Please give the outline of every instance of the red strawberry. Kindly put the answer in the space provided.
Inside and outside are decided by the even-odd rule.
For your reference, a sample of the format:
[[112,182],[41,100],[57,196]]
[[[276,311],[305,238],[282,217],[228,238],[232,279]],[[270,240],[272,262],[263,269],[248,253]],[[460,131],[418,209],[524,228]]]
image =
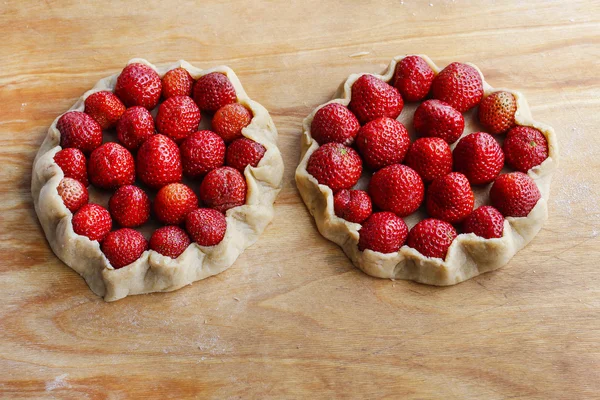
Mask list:
[[351,100],[348,107],[357,117],[360,123],[363,124],[381,117],[388,117],[394,119],[399,116],[403,108],[403,100],[398,89],[390,85],[378,78],[372,75],[366,74],[358,78],[352,86],[352,91]]
[[162,95],[164,99],[167,99],[174,96],[191,96],[194,80],[187,70],[181,67],[178,67],[167,72],[162,79]]
[[426,205],[427,211],[432,217],[452,223],[456,223],[461,221],[469,215],[473,210],[475,198],[467,177],[460,173],[456,172],[452,172],[434,180],[428,189]]
[[486,184],[492,181],[498,176],[504,165],[504,154],[499,144],[490,134],[483,132],[474,132],[462,138],[455,147],[453,152],[454,170],[463,173],[468,178],[470,183],[474,185]]
[[405,160],[405,164],[415,170],[421,177],[426,184],[439,177],[446,175],[452,171],[452,152],[449,146],[443,139],[436,137],[428,137],[418,139],[412,143],[407,153]]
[[452,225],[444,221],[432,218],[421,220],[409,232],[406,245],[416,250],[426,257],[438,258],[445,259],[448,249],[458,234]]
[[226,164],[229,166],[238,170],[243,174],[245,169],[248,165],[256,167],[265,154],[266,150],[263,145],[248,138],[241,138],[235,140],[228,146],[226,154]]
[[172,140],[165,136],[160,134],[156,134],[147,139],[141,146],[137,155],[137,177],[144,183],[153,189],[157,189],[170,183],[180,182],[182,178],[182,168],[179,150],[177,146]]
[[74,214],[72,220],[73,230],[76,234],[88,237],[91,240],[102,241],[112,228],[112,221],[109,211],[97,204],[90,203],[83,206]]
[[226,75],[218,72],[213,72],[199,78],[194,86],[193,92],[193,99],[202,111],[215,112],[220,108],[227,104],[236,102],[237,98],[235,89]]
[[143,107],[139,106],[128,108],[119,120],[116,127],[118,140],[122,143],[124,147],[131,151],[137,150],[146,139],[155,134],[155,127],[153,118],[149,111]]
[[185,251],[191,242],[189,237],[183,229],[177,226],[163,226],[155,231],[152,235],[149,242],[149,248],[165,256],[175,259]]
[[346,107],[338,103],[329,103],[316,112],[311,123],[311,136],[321,145],[331,142],[341,143],[348,146],[352,144],[360,128],[360,125],[355,115]]
[[447,143],[452,144],[462,135],[464,128],[464,118],[462,114],[443,101],[432,99],[424,102],[415,110],[413,122],[416,132],[423,137],[438,137],[444,139]]
[[464,221],[463,228],[464,233],[473,233],[478,236],[482,237],[486,239],[499,238],[503,236],[504,218],[498,210],[491,206],[482,206],[473,211]]
[[517,170],[523,172],[527,172],[532,168],[539,165],[548,158],[548,145],[547,140],[543,134],[535,128],[522,126],[518,126],[511,129],[508,133],[504,142],[503,149],[507,164]]
[[227,227],[227,222],[225,216],[216,210],[204,208],[199,208],[187,214],[185,221],[186,229],[193,241],[202,246],[213,246],[219,244],[223,239],[225,235]]
[[392,80],[393,84],[399,91],[405,101],[412,102],[420,101],[427,96],[434,78],[434,72],[426,61],[422,58],[418,56],[413,55],[403,58],[396,66],[394,76]]
[[79,181],[71,178],[66,177],[62,179],[57,187],[57,192],[62,199],[64,204],[71,212],[75,212],[83,206],[88,203],[89,197],[87,188]]
[[226,148],[225,144],[221,137],[212,131],[204,130],[194,133],[184,140],[180,147],[183,170],[184,174],[194,178],[201,177],[210,171],[216,168],[221,167],[224,163]]
[[418,174],[412,169],[404,165],[396,164],[385,167],[378,171],[373,175],[369,184],[368,191],[375,205],[385,211],[390,211],[401,217],[407,216],[417,210],[423,201],[424,195],[424,185],[422,180]]
[[246,108],[240,104],[236,103],[232,103],[221,107],[214,115],[212,122],[212,128],[227,144],[238,138],[244,137],[241,130],[250,124],[253,117],[251,112]]
[[103,129],[107,129],[113,127],[117,122],[126,109],[126,108],[116,95],[109,91],[100,91],[92,94],[85,99],[85,113],[91,116]]
[[101,247],[103,252],[113,268],[118,269],[128,265],[139,259],[144,252],[148,247],[148,243],[142,234],[130,228],[124,228],[108,233],[102,243]]
[[406,223],[400,218],[393,213],[389,212],[378,212],[371,215],[363,224],[359,231],[359,238],[358,247],[361,252],[367,249],[382,253],[392,253],[397,252],[406,241],[408,230]]
[[87,161],[84,154],[79,149],[73,148],[68,148],[61,150],[55,154],[54,159],[56,163],[62,170],[65,177],[76,179],[82,183],[86,187],[89,185],[87,173]]
[[491,94],[482,100],[479,107],[478,114],[479,120],[487,132],[494,134],[502,134],[515,125],[515,113],[517,109],[516,99],[513,94],[505,91],[499,91]]
[[356,139],[356,144],[361,155],[367,167],[373,170],[377,170],[386,166],[402,162],[408,150],[410,144],[410,140],[406,129],[403,124],[394,119],[383,117],[369,122],[360,129]]
[[327,143],[319,148],[312,154],[307,163],[307,172],[315,178],[319,183],[330,187],[333,192],[343,189],[349,189],[357,183],[362,173],[362,160],[356,151],[351,148],[338,143]]
[[118,143],[111,142],[107,142],[92,152],[89,162],[88,169],[90,182],[97,187],[105,189],[114,189],[121,186],[131,184],[135,181],[135,164],[134,159],[130,152]]
[[102,128],[93,118],[83,112],[75,111],[71,111],[62,115],[57,122],[56,127],[61,134],[60,143],[62,148],[79,148],[84,154],[89,154],[102,144]]
[[484,95],[482,78],[479,72],[474,67],[462,63],[454,62],[445,67],[434,79],[432,85],[433,98],[444,101],[460,112],[464,112],[476,106],[481,100]]
[[154,201],[154,209],[157,219],[164,224],[175,225],[182,223],[189,212],[198,208],[198,198],[191,188],[181,183],[172,183],[161,188],[158,192]]
[[201,118],[200,110],[191,98],[187,96],[175,96],[167,99],[159,106],[156,121],[157,130],[164,135],[168,136],[176,142],[180,142],[191,134],[197,131]]
[[492,205],[498,209],[505,217],[526,217],[535,206],[541,197],[541,194],[535,182],[527,175],[521,172],[514,172],[500,175],[495,181],[490,190],[490,198]]
[[117,223],[123,227],[131,228],[143,225],[149,219],[150,211],[150,201],[147,195],[141,188],[131,185],[126,185],[120,187],[111,197],[109,201],[109,211]]
[[209,172],[202,181],[200,188],[200,198],[205,206],[218,210],[223,213],[232,208],[239,206],[244,205],[246,201],[247,184],[245,179],[238,170],[228,167],[221,167]]
[[132,63],[125,67],[117,79],[114,92],[127,107],[137,106],[141,106],[151,110],[158,104],[161,94],[162,84],[159,75],[150,67],[144,64],[138,63]]
[[372,211],[372,205],[371,200],[367,192],[360,190],[352,190],[342,189],[334,195],[334,209],[336,216],[344,219],[350,222],[357,223],[361,223],[371,215]]

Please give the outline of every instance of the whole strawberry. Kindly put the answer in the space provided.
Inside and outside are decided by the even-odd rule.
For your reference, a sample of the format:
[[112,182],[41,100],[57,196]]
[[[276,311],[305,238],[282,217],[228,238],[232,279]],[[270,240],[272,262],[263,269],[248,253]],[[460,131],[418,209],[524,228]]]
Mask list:
[[57,122],[56,127],[61,134],[60,141],[61,148],[76,148],[80,150],[85,154],[89,154],[102,144],[102,128],[93,118],[83,112],[75,111],[71,111],[62,115]]
[[265,154],[266,150],[263,145],[248,138],[235,139],[227,148],[226,157],[226,164],[229,166],[238,170],[243,174],[245,169],[248,165],[256,167]]
[[504,154],[499,144],[490,134],[483,132],[474,132],[462,138],[455,147],[453,154],[454,170],[463,173],[468,179],[471,184],[476,185],[486,184],[494,180],[500,173],[504,164]]
[[79,181],[71,178],[66,177],[62,179],[57,187],[57,192],[62,199],[65,206],[73,213],[88,203],[89,197],[87,188]]
[[479,104],[484,94],[482,77],[475,67],[462,63],[454,62],[445,67],[434,79],[432,85],[432,93],[434,98],[445,102],[460,112],[464,112],[474,107]]
[[142,234],[130,228],[124,228],[108,233],[102,243],[101,247],[103,252],[113,268],[118,269],[128,265],[139,259],[144,252],[148,247],[148,243]]
[[386,117],[382,117],[369,122],[360,129],[356,138],[356,144],[361,155],[367,167],[373,170],[377,170],[386,166],[402,162],[408,150],[410,144],[410,140],[406,129],[403,124],[396,120]]
[[547,140],[543,134],[535,128],[522,126],[518,126],[511,129],[507,135],[503,145],[503,149],[507,164],[518,171],[527,172],[532,168],[539,165],[548,158],[548,145]]
[[183,172],[185,175],[193,178],[201,177],[210,171],[223,165],[225,159],[226,147],[222,138],[212,131],[204,130],[194,133],[184,140],[180,147]]
[[102,241],[112,228],[112,221],[110,213],[106,209],[99,205],[91,203],[83,206],[74,214],[72,220],[73,230],[76,234],[88,237],[91,240]]
[[502,134],[515,125],[515,113],[517,109],[517,104],[514,95],[505,91],[499,91],[491,94],[483,99],[479,105],[478,116],[480,122],[487,132],[494,134]]
[[481,206],[475,210],[464,220],[463,227],[464,233],[473,233],[478,236],[488,239],[497,238],[501,238],[503,234],[504,222],[504,218],[500,212],[495,208],[491,206]]
[[136,106],[127,109],[119,120],[116,127],[118,140],[124,147],[131,151],[136,151],[146,139],[155,134],[155,126],[153,117],[146,108],[140,106]]
[[420,101],[426,97],[429,91],[434,78],[434,72],[426,61],[421,57],[413,55],[403,58],[396,66],[394,76],[392,80],[393,86],[397,88],[405,101],[412,102]]
[[160,134],[156,134],[147,139],[141,146],[137,155],[137,176],[145,184],[154,189],[158,189],[170,183],[180,182],[182,178],[182,168],[180,155],[178,147],[172,140],[165,136]]
[[342,189],[334,195],[334,211],[337,216],[353,223],[361,223],[371,215],[372,211],[372,205],[371,200],[367,192],[360,190],[352,190]]
[[185,251],[191,242],[189,237],[183,229],[177,226],[164,226],[157,229],[152,235],[149,242],[149,248],[165,256],[175,259]]
[[371,215],[362,225],[359,231],[359,240],[358,247],[361,252],[367,249],[382,253],[392,253],[397,252],[406,241],[408,230],[406,223],[400,218],[393,213],[389,212],[378,212]]
[[169,225],[177,225],[181,223],[185,220],[185,216],[190,212],[198,208],[198,198],[191,188],[181,183],[172,183],[161,188],[158,192],[154,201],[154,211],[157,218],[160,222]]
[[355,114],[361,124],[363,124],[381,117],[388,117],[394,119],[399,116],[403,108],[404,103],[399,91],[394,87],[381,80],[372,75],[366,74],[358,78],[352,86],[352,91],[351,100],[348,106],[351,111]]
[[406,244],[410,247],[416,250],[426,257],[438,258],[445,259],[448,250],[457,235],[455,228],[447,222],[438,219],[430,218],[421,221],[414,226],[409,233]]
[[425,183],[429,183],[439,177],[446,175],[452,171],[452,152],[448,144],[443,139],[436,137],[426,137],[418,139],[412,143],[405,158],[405,164],[416,171],[421,177]]
[[438,137],[444,139],[447,143],[451,144],[458,140],[462,134],[464,129],[464,118],[461,113],[443,101],[433,99],[426,101],[419,105],[414,114],[413,123],[416,132],[422,137]]
[[130,152],[118,143],[111,142],[107,142],[93,151],[90,157],[88,168],[90,182],[97,187],[105,189],[114,189],[124,185],[132,184],[135,180],[135,164],[134,159]]
[[423,201],[424,195],[424,185],[422,180],[418,174],[412,169],[404,165],[395,164],[386,167],[378,171],[373,175],[369,184],[368,191],[374,204],[381,209],[385,211],[390,211],[401,217],[407,216],[417,210]]
[[144,64],[138,63],[132,63],[125,67],[117,79],[114,92],[127,107],[140,106],[144,107],[150,110],[154,108],[158,103],[161,95],[162,85],[159,75],[150,67]]
[[145,192],[141,188],[131,185],[126,185],[120,187],[111,197],[109,201],[109,209],[110,213],[116,222],[121,226],[131,228],[143,225],[149,219],[150,213],[150,200]]
[[209,172],[202,181],[199,192],[201,201],[207,206],[223,213],[232,208],[239,206],[244,205],[246,201],[247,184],[245,179],[238,170],[228,167],[221,167]]
[[456,172],[452,172],[444,176],[438,178],[433,181],[428,190],[426,204],[427,211],[432,217],[452,223],[458,223],[467,217],[473,210],[475,198],[467,177],[460,173]]
[[191,134],[197,131],[201,118],[200,110],[191,98],[187,96],[175,96],[167,99],[159,106],[156,121],[157,130],[161,133],[169,137],[176,142],[180,142]]
[[162,95],[164,99],[167,99],[174,96],[192,96],[192,89],[194,81],[192,77],[187,70],[181,67],[178,67],[167,72],[162,79]]
[[85,113],[91,116],[103,129],[107,129],[113,127],[117,122],[126,109],[126,108],[116,95],[109,91],[100,91],[92,94],[85,99]]
[[79,149],[73,148],[67,148],[61,150],[54,155],[54,160],[61,169],[65,177],[72,178],[78,180],[86,187],[89,185],[87,173],[87,161],[84,154]]
[[235,89],[225,74],[214,72],[203,76],[197,80],[193,90],[193,99],[201,110],[214,113],[220,108],[227,104],[236,102],[237,98]]
[[225,216],[217,210],[205,208],[199,208],[187,214],[185,221],[186,230],[189,234],[192,240],[201,246],[213,246],[219,244],[223,239],[225,235],[227,227],[227,222]]
[[212,121],[212,129],[227,143],[229,143],[236,139],[243,137],[242,130],[251,123],[252,117],[252,113],[245,107],[238,103],[232,103],[224,106],[217,110]]
[[535,206],[541,197],[541,194],[535,182],[527,175],[521,172],[514,172],[500,175],[494,182],[490,190],[490,198],[492,205],[502,213],[506,217],[526,217]]
[[307,163],[307,172],[311,175],[321,184],[330,187],[333,192],[343,189],[349,189],[357,183],[362,173],[362,160],[356,151],[351,148],[338,143],[327,143],[314,151]]
[[350,146],[354,141],[355,137],[360,129],[360,125],[355,115],[346,107],[338,103],[329,103],[316,112],[311,123],[311,136],[321,145],[331,142],[335,142]]

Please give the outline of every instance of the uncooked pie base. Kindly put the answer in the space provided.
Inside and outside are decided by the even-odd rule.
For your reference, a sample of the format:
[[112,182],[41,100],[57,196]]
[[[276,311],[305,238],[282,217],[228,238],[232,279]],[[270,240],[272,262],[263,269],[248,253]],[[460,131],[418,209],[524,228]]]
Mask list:
[[[358,251],[358,245],[360,224],[349,222],[335,215],[333,205],[333,194],[330,188],[320,184],[306,170],[307,161],[319,145],[311,136],[310,128],[314,115],[324,104],[316,108],[304,121],[301,142],[301,161],[296,171],[296,182],[306,206],[315,219],[318,230],[323,236],[339,245],[356,266],[369,275],[382,278],[411,280],[427,284],[443,286],[455,284],[503,266],[538,233],[547,218],[549,190],[552,175],[557,166],[558,156],[558,146],[554,131],[551,127],[533,120],[528,104],[522,93],[507,89],[494,89],[483,80],[485,95],[500,90],[511,92],[517,99],[516,124],[538,128],[545,136],[549,146],[549,157],[540,165],[530,170],[528,174],[536,183],[540,190],[542,197],[527,217],[517,218],[509,217],[505,219],[503,237],[495,239],[485,239],[474,234],[459,234],[449,249],[445,260],[427,257],[404,244],[398,252],[385,254],[370,250]],[[345,106],[350,102],[352,85],[362,74],[354,74],[349,76],[329,103],[339,103]],[[418,103],[406,103],[399,119],[408,130],[412,141],[416,138],[413,127],[412,119]],[[477,123],[476,108],[464,113],[465,125],[463,136],[472,132],[485,130]],[[475,207],[489,203],[489,185],[473,187],[476,198]],[[382,75],[371,74],[387,82],[391,81],[397,63],[405,56],[396,56]],[[410,229],[419,221],[427,217],[423,206],[418,211],[404,218]],[[356,187],[366,191],[370,174],[365,172]],[[427,56],[421,55],[437,74],[441,70]],[[504,137],[495,136],[501,141]],[[458,141],[450,146],[453,149]]]
[[[253,117],[251,124],[243,129],[243,135],[263,145],[267,150],[257,167],[247,167],[244,173],[248,186],[246,204],[226,211],[227,230],[223,241],[216,246],[204,247],[193,243],[175,260],[150,250],[145,251],[137,261],[116,271],[110,264],[100,249],[100,243],[74,233],[72,226],[72,213],[66,208],[57,192],[57,186],[64,176],[62,171],[54,161],[54,156],[60,149],[60,134],[56,127],[57,118],[52,124],[33,164],[32,193],[37,214],[52,250],[63,262],[83,276],[92,291],[109,302],[136,294],[173,291],[191,283],[219,273],[231,266],[242,252],[257,240],[274,215],[273,204],[281,186],[283,170],[283,161],[276,144],[277,130],[267,110],[262,106],[248,97],[234,71],[224,65],[203,71],[183,61],[159,68],[142,59],[132,59],[129,63],[143,63],[155,69],[161,77],[169,70],[178,67],[184,67],[195,79],[212,72],[225,73],[236,89],[238,102],[252,111]],[[119,74],[115,74],[100,81],[80,98],[70,110],[84,111],[84,99],[94,92],[106,90],[113,91]]]

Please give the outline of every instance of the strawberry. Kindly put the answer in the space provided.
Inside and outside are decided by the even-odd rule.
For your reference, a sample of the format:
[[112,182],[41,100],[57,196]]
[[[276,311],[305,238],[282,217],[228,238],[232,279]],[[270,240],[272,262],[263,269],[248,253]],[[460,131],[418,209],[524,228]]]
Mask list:
[[201,110],[213,113],[217,111],[220,108],[227,104],[236,102],[237,98],[235,89],[226,75],[218,72],[213,72],[199,78],[196,82],[193,89],[193,99]]
[[57,192],[62,199],[64,204],[71,212],[75,212],[83,206],[88,203],[89,197],[87,188],[79,181],[71,178],[66,177],[62,179],[57,187]]
[[90,157],[88,167],[90,182],[97,187],[105,189],[114,189],[121,186],[132,184],[135,180],[135,164],[134,159],[130,152],[118,143],[111,142],[107,142],[93,151]]
[[499,91],[491,94],[484,98],[479,105],[478,116],[480,122],[487,132],[494,134],[502,134],[515,125],[515,113],[517,109],[516,99],[513,94],[505,91]]
[[464,220],[463,227],[464,233],[473,233],[478,236],[488,239],[497,238],[501,238],[503,234],[504,222],[504,218],[500,212],[495,208],[491,206],[481,206],[475,210]]
[[416,132],[423,137],[438,137],[443,139],[450,145],[460,138],[464,129],[464,118],[462,114],[443,101],[433,99],[426,101],[419,105],[414,114],[413,123]]
[[219,244],[223,239],[225,235],[227,227],[227,222],[225,216],[216,210],[205,208],[199,208],[187,214],[185,221],[186,230],[189,234],[192,240],[201,246],[213,246]]
[[385,211],[390,211],[401,217],[407,216],[417,210],[423,201],[424,195],[424,184],[417,172],[407,166],[398,164],[394,164],[386,167],[376,172],[372,177],[369,183],[368,192],[376,206]]
[[484,95],[482,77],[476,68],[462,63],[454,62],[445,67],[434,79],[432,85],[432,94],[434,99],[442,100],[460,112],[464,112],[478,105]]
[[226,154],[226,164],[229,166],[238,170],[243,174],[245,169],[248,165],[256,167],[265,154],[266,150],[263,145],[248,138],[242,138],[234,140],[228,147]]
[[107,129],[113,127],[117,122],[126,109],[126,108],[116,95],[109,91],[99,91],[88,96],[85,100],[85,113],[91,116],[103,129]]
[[127,107],[137,106],[141,106],[150,110],[154,108],[158,104],[161,94],[162,84],[159,75],[150,67],[144,64],[138,63],[132,63],[125,67],[117,79],[114,92]]
[[343,189],[349,189],[357,183],[362,173],[362,161],[356,150],[339,143],[328,143],[315,150],[308,160],[306,169],[308,173],[314,177],[318,183],[330,187],[333,192]]
[[381,117],[388,117],[394,119],[399,116],[403,108],[403,100],[398,89],[390,85],[378,78],[372,75],[366,74],[358,78],[352,86],[352,91],[351,100],[348,107],[357,117],[360,123],[363,124]]
[[449,146],[443,139],[436,137],[426,137],[418,139],[412,143],[405,158],[405,164],[416,171],[421,177],[425,183],[429,183],[439,177],[446,175],[452,171],[452,152]]
[[118,140],[121,142],[124,147],[131,151],[136,151],[146,139],[155,134],[155,126],[153,117],[148,110],[140,106],[135,106],[127,109],[119,120],[116,127]]
[[172,183],[161,188],[158,192],[154,201],[154,211],[157,218],[160,222],[170,225],[176,225],[182,223],[185,219],[185,215],[198,207],[198,198],[191,188],[181,183]]
[[172,140],[165,136],[160,134],[156,134],[149,137],[141,146],[137,154],[137,175],[140,180],[153,189],[157,189],[170,183],[179,182],[182,180],[182,168],[180,155],[178,147]]
[[357,223],[361,223],[371,215],[372,211],[372,205],[371,200],[367,192],[360,190],[352,190],[342,189],[334,195],[334,209],[336,216],[344,219],[350,222]]
[[152,235],[149,242],[149,248],[165,256],[175,259],[185,251],[191,242],[189,237],[183,229],[177,226],[163,226],[155,231]]
[[120,186],[111,197],[109,201],[109,211],[116,222],[123,227],[131,228],[143,225],[149,219],[150,213],[150,200],[145,192],[141,188],[131,185]]
[[89,185],[87,173],[87,161],[84,154],[79,149],[73,148],[67,148],[61,150],[54,155],[54,160],[61,169],[65,177],[72,178],[78,180],[86,187]]
[[408,232],[407,226],[403,219],[391,212],[378,212],[371,215],[362,225],[359,231],[359,238],[358,247],[361,252],[367,249],[382,253],[393,253],[397,252],[406,240]]
[[469,215],[473,210],[475,198],[467,177],[460,173],[456,172],[452,172],[444,176],[438,178],[433,181],[428,190],[426,204],[427,211],[432,217],[452,223],[456,223],[461,221]]
[[102,144],[102,128],[93,118],[83,112],[75,111],[71,111],[62,115],[57,122],[56,127],[61,134],[60,143],[62,148],[75,148],[80,149],[86,155],[90,153]]
[[360,129],[356,138],[356,144],[361,155],[367,167],[373,170],[377,170],[386,166],[402,162],[408,150],[410,144],[410,140],[406,129],[403,124],[393,118],[382,117],[369,122]]
[[522,126],[518,126],[511,129],[507,135],[503,145],[503,149],[507,164],[518,171],[527,172],[532,168],[539,165],[548,158],[548,145],[547,140],[543,134],[535,128]]
[[187,96],[175,96],[167,99],[159,106],[156,121],[157,130],[161,133],[169,137],[176,142],[180,142],[191,134],[197,131],[201,118],[200,110],[191,98]]
[[350,146],[354,141],[354,139],[360,129],[360,125],[355,115],[346,107],[338,103],[329,103],[316,112],[311,123],[311,136],[321,145],[331,142],[335,142]]
[[414,226],[409,233],[406,244],[410,247],[416,250],[426,257],[438,258],[445,259],[448,250],[457,235],[455,228],[447,222],[438,219],[430,218],[421,221]]
[[228,167],[220,167],[209,172],[202,181],[199,194],[204,205],[217,210],[223,213],[232,208],[239,206],[244,205],[246,201],[247,184],[245,179],[238,170]]
[[213,131],[219,135],[227,144],[238,138],[243,138],[242,129],[250,124],[253,117],[250,111],[239,103],[232,103],[224,106],[217,110],[213,117],[212,124]]
[[535,182],[527,175],[521,172],[514,172],[500,175],[494,182],[490,190],[490,200],[493,206],[499,210],[505,217],[526,217],[535,206],[541,197],[541,194]]
[[454,170],[463,173],[468,179],[471,184],[476,185],[485,184],[491,182],[498,176],[504,165],[504,155],[500,146],[496,140],[489,134],[484,132],[474,132],[462,138],[455,147],[453,152]]
[[148,247],[148,243],[142,234],[130,228],[122,228],[108,233],[102,243],[101,249],[114,269],[118,269],[128,265],[139,259],[144,252]]
[[216,168],[221,167],[224,163],[226,148],[224,141],[216,133],[206,130],[202,130],[194,133],[184,140],[180,147],[183,170],[184,174],[193,178],[201,177],[210,171]]
[[191,96],[194,80],[187,70],[181,67],[178,67],[167,72],[162,79],[162,95],[164,99],[167,99],[174,96]]
[[101,206],[96,204],[91,203],[83,206],[74,214],[72,220],[73,230],[76,234],[88,237],[91,240],[102,241],[112,228],[112,221],[111,216],[108,210]]
[[426,97],[429,91],[434,78],[434,72],[426,61],[422,58],[415,55],[404,57],[396,66],[392,80],[393,86],[397,88],[405,101],[412,102],[420,101]]

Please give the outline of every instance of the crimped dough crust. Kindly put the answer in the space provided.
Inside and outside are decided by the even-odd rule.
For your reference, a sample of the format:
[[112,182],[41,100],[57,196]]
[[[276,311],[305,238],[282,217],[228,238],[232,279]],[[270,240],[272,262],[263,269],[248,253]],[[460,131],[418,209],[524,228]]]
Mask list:
[[[519,125],[536,127],[545,135],[549,146],[549,157],[540,165],[527,172],[540,189],[542,197],[527,217],[517,218],[510,217],[505,219],[503,237],[495,239],[484,239],[473,234],[460,234],[451,245],[445,259],[425,257],[417,251],[405,245],[398,252],[386,254],[370,250],[358,251],[358,244],[360,224],[348,222],[336,216],[333,207],[333,193],[329,187],[319,184],[306,170],[307,161],[319,145],[311,136],[311,123],[317,110],[326,104],[320,106],[304,119],[301,141],[301,161],[296,171],[296,182],[301,195],[308,209],[315,219],[318,230],[325,237],[339,245],[356,266],[369,275],[382,278],[411,280],[427,284],[441,286],[452,285],[503,266],[538,233],[547,218],[548,210],[547,205],[552,174],[557,167],[558,157],[558,146],[555,134],[552,128],[533,119],[524,95],[514,90],[493,88],[483,80],[485,95],[498,90],[505,90],[513,94],[517,101],[516,121]],[[347,106],[351,98],[351,86],[362,74],[351,74],[340,87],[333,100],[325,104],[335,102]],[[406,126],[413,140],[415,136],[412,126],[412,118],[417,105],[407,103],[398,119]],[[475,108],[464,114],[466,127],[463,136],[469,133],[482,130],[477,121]],[[476,197],[476,207],[489,203],[489,184],[484,187],[473,187]],[[397,63],[406,56],[396,56],[382,75],[371,74],[387,82],[391,80]],[[423,208],[404,219],[410,228],[427,216]],[[357,186],[362,189],[366,189],[369,177],[364,174]],[[426,55],[421,55],[437,74],[440,70]]]
[[[71,222],[72,214],[64,205],[57,191],[57,186],[64,176],[62,171],[54,161],[54,156],[60,149],[60,134],[56,127],[57,119],[53,122],[33,164],[32,193],[37,214],[52,250],[63,262],[83,276],[92,291],[109,302],[136,294],[173,291],[191,283],[219,273],[230,267],[245,249],[255,243],[274,215],[273,203],[280,190],[283,172],[283,161],[277,146],[277,130],[268,112],[263,106],[249,98],[233,70],[225,66],[202,70],[182,60],[164,67],[156,67],[143,59],[131,59],[129,63],[143,63],[155,69],[161,77],[169,70],[178,67],[183,67],[196,79],[213,71],[225,73],[236,89],[238,102],[251,110],[253,114],[252,123],[243,130],[243,135],[262,144],[267,150],[257,167],[247,167],[244,173],[248,186],[246,204],[226,211],[227,229],[223,242],[215,246],[205,247],[193,243],[175,260],[150,250],[145,251],[137,261],[116,271],[110,264],[100,249],[99,243],[74,233]],[[72,106],[70,110],[84,111],[84,100],[92,93],[105,90],[113,91],[119,73],[101,80]]]

